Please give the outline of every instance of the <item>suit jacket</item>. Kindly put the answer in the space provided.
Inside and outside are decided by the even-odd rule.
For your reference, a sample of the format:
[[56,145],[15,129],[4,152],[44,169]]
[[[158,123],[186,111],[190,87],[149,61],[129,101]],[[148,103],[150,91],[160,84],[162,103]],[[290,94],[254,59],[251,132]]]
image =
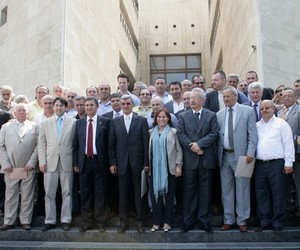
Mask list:
[[76,120],[73,118],[64,115],[64,120],[63,124],[62,135],[60,139],[57,133],[56,120],[55,115],[43,121],[40,126],[38,148],[38,156],[40,165],[46,165],[47,172],[54,172],[57,167],[59,159],[64,171],[73,171],[72,159],[73,147],[73,140]]
[[[297,104],[293,106],[286,117],[286,121],[290,126],[292,130],[295,147],[295,152],[296,154],[298,150],[297,139],[297,138],[300,134],[300,108]],[[279,118],[282,111],[283,113],[283,109],[281,109],[278,113]]]
[[206,169],[212,169],[216,167],[216,157],[214,148],[214,144],[218,138],[218,133],[219,129],[217,121],[216,114],[213,112],[203,108],[201,112],[200,125],[198,129],[197,128],[196,120],[193,113],[193,110],[189,110],[180,114],[179,119],[178,130],[177,135],[183,150],[183,157],[184,155],[183,165],[185,169],[196,169],[198,165],[198,162],[200,159],[199,155],[191,151],[189,144],[195,141],[203,151],[203,167]]
[[[240,156],[255,156],[256,147],[258,139],[255,116],[253,109],[245,105],[241,105],[237,103],[237,106],[235,122],[233,125],[233,135],[234,153],[237,163]],[[218,124],[220,128],[219,135],[219,143],[218,151],[219,163],[221,167],[222,162],[222,158],[224,146],[224,139],[226,116],[227,108],[222,108],[217,114]]]
[[33,167],[33,170],[35,170],[37,163],[37,158],[38,128],[37,124],[29,121],[25,121],[24,126],[24,132],[21,136],[19,133],[19,127],[16,120],[11,120],[11,121],[3,125],[0,134],[0,159],[1,165],[3,170],[10,167],[19,168],[24,168],[25,165],[28,164]]
[[[211,111],[215,112],[215,113],[219,111],[220,110],[218,96],[218,91],[216,90],[211,92],[210,92],[206,94],[206,97],[204,107],[205,108],[209,109]],[[241,93],[238,93],[238,103],[242,104]]]
[[[108,171],[109,162],[108,159],[108,136],[109,132],[110,120],[107,118],[101,116],[97,116],[96,138],[95,143],[96,148],[98,156],[98,167],[104,171]],[[81,119],[76,121],[74,138],[73,141],[73,166],[79,166],[80,172],[81,173],[84,167],[85,156],[86,142],[86,133],[87,119]]]
[[164,104],[164,106],[170,113],[174,114],[173,100],[170,101]]
[[115,112],[112,111],[110,111],[102,115],[102,117],[107,117],[105,118],[112,119],[113,117],[113,113]]
[[13,117],[10,113],[3,110],[0,110],[0,129],[1,129],[3,124],[7,123],[10,119],[13,119]]
[[[182,167],[182,161],[183,155],[181,147],[178,139],[176,134],[177,130],[171,127],[167,135],[167,143],[166,141],[167,153],[168,165],[170,173],[175,176],[175,173],[176,165],[181,165]],[[153,129],[152,129],[150,130],[149,131],[150,135],[149,146],[149,158],[150,166],[151,168],[152,160],[152,153],[153,133]]]
[[109,136],[109,161],[110,165],[117,165],[119,175],[125,175],[129,162],[132,171],[136,175],[140,174],[144,166],[149,166],[148,150],[149,136],[148,127],[146,118],[133,114],[129,130],[129,133],[127,133],[124,121],[124,115],[115,118],[111,120]]

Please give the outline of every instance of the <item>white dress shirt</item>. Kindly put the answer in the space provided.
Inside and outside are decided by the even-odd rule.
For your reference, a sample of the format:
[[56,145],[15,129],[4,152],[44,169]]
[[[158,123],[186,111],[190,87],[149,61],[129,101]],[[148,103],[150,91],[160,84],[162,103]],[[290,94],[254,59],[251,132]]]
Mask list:
[[295,151],[293,137],[292,132],[290,127],[286,121],[280,118],[274,116],[266,123],[262,118],[257,124],[258,137],[257,152],[257,159],[262,160],[285,159],[285,167],[292,167],[295,160]]

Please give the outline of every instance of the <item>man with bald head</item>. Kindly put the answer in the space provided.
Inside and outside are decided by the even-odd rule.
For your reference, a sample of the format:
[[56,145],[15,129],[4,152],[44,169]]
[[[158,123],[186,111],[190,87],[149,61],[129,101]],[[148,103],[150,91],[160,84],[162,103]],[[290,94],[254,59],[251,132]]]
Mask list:
[[185,93],[187,91],[191,91],[193,87],[192,84],[192,82],[190,80],[186,79],[181,82],[182,89],[182,93]]
[[275,106],[270,100],[263,100],[260,107],[262,119],[256,124],[258,133],[258,141],[256,155],[257,158],[254,171],[257,208],[257,213],[261,226],[255,229],[258,231],[262,231],[268,229],[272,229],[276,232],[281,232],[285,218],[286,206],[286,175],[293,172],[293,163],[295,160],[295,151],[292,130],[286,121],[274,116]]

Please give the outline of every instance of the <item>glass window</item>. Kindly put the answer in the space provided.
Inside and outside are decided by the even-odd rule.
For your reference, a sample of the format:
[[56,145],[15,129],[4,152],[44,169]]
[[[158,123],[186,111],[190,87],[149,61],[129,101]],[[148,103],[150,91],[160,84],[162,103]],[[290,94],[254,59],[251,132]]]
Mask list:
[[185,57],[183,56],[167,56],[166,59],[166,68],[171,69],[180,69],[185,68]]

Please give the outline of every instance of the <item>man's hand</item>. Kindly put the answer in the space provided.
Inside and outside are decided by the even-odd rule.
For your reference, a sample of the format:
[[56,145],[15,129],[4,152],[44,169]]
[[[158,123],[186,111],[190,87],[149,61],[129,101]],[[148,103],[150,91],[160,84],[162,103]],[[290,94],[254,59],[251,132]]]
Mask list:
[[46,173],[47,169],[46,171],[46,165],[41,165],[40,164],[39,169],[42,173]]
[[[196,142],[193,142],[189,144],[190,148],[193,152],[198,154],[199,150],[201,150],[201,149]],[[202,153],[203,155],[203,150]]]
[[11,166],[12,167],[5,168],[4,171],[8,173],[12,173],[13,171],[13,167]]
[[24,170],[27,172],[31,171],[33,168],[31,165],[27,164],[24,166]]
[[181,176],[182,172],[182,166],[180,165],[176,165],[175,173],[175,177],[177,177]]
[[144,170],[147,174],[148,173],[150,172],[150,167],[148,166],[144,166]]
[[111,174],[112,174],[116,175],[117,173],[117,166],[116,165],[112,165],[111,167],[110,165],[110,170]]
[[79,166],[74,166],[73,168],[75,173],[79,173]]
[[253,159],[254,161],[254,157],[252,156],[248,156],[250,155],[246,156],[246,163],[248,164],[252,162]]
[[283,170],[284,173],[287,174],[293,173],[293,169],[294,168],[285,166]]

